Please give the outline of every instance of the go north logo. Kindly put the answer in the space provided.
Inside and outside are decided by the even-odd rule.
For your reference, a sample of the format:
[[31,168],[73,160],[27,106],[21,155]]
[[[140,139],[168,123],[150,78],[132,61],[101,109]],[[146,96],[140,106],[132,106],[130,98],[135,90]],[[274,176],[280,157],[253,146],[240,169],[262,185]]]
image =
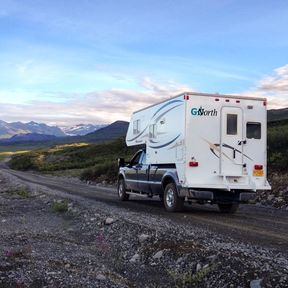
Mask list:
[[217,116],[217,110],[215,109],[211,110],[207,110],[201,106],[198,108],[192,108],[191,110],[191,114],[194,116]]

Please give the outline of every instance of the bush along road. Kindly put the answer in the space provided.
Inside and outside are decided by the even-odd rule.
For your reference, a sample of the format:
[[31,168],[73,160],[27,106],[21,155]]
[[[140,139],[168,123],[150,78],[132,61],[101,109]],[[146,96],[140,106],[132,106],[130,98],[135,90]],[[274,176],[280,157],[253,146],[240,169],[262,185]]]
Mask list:
[[288,211],[254,206],[242,206],[235,215],[221,215],[216,208],[206,206],[187,206],[182,213],[166,213],[159,200],[134,198],[126,203],[118,201],[115,189],[85,184],[65,178],[39,175],[26,172],[18,172],[7,169],[0,169],[0,250],[0,287],[254,287],[287,287],[288,279]]

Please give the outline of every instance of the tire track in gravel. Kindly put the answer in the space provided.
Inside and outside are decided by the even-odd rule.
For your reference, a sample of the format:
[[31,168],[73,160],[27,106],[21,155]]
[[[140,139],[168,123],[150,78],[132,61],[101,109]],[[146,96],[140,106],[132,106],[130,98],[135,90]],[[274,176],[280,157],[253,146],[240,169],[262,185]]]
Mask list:
[[288,243],[288,213],[285,211],[279,211],[275,209],[263,208],[250,205],[243,205],[235,215],[225,215],[221,214],[215,209],[211,207],[195,205],[185,207],[185,211],[180,213],[170,213],[166,212],[159,201],[143,199],[139,200],[139,197],[133,197],[134,201],[120,202],[117,197],[116,189],[69,182],[60,178],[29,173],[30,172],[21,172],[5,168],[5,171],[15,176],[24,182],[31,183],[43,186],[72,195],[83,197],[123,208],[128,208],[135,211],[149,213],[163,217],[168,218],[176,224],[186,224],[193,225],[224,234],[237,240],[245,242],[250,242],[259,245],[267,245],[286,252]]

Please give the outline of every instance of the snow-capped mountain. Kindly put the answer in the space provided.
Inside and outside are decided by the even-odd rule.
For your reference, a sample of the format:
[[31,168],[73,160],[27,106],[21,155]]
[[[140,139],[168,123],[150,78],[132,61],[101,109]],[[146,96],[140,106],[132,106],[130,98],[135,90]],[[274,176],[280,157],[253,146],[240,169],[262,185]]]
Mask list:
[[14,122],[10,123],[0,120],[0,139],[10,138],[15,135],[23,134],[27,134],[31,133],[38,134],[52,135],[57,137],[61,137],[65,136],[65,134],[59,127],[55,126],[49,126],[43,123],[37,123],[33,121],[26,123],[18,122]]
[[101,124],[97,125],[89,124],[82,124],[71,126],[60,127],[56,126],[50,126],[46,124],[42,123],[38,123],[33,121],[27,123],[19,122],[14,122],[10,123],[0,120],[0,139],[7,139],[12,137],[15,135],[22,135],[29,134],[50,135],[58,137],[73,136],[83,136],[90,133],[107,126],[107,124]]
[[62,131],[68,136],[82,136],[93,132],[99,129],[103,128],[107,126],[106,124],[92,125],[94,124],[77,124],[79,125],[71,126],[67,126],[61,127]]

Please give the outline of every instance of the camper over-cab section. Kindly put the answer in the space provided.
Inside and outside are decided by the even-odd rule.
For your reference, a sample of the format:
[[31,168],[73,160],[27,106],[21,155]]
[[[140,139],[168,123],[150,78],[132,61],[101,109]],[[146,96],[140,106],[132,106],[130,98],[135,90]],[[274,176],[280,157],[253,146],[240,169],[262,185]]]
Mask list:
[[[170,182],[175,186],[175,197],[181,200],[216,203],[225,207],[235,207],[238,203],[247,202],[254,199],[256,190],[271,189],[267,181],[266,148],[267,123],[266,114],[266,99],[261,98],[188,92],[166,100],[133,113],[126,137],[126,142],[128,146],[144,144],[145,148],[143,159],[134,167],[131,163],[119,169],[119,179],[123,179],[126,193],[143,193],[151,196],[159,194],[165,200],[165,189]],[[143,178],[144,171],[140,171],[141,166],[145,165],[147,175]],[[129,178],[134,172],[133,179]],[[141,191],[146,184],[145,191]],[[130,185],[133,181],[133,190]],[[154,189],[153,184],[159,188]],[[161,173],[163,179],[159,179]]]

